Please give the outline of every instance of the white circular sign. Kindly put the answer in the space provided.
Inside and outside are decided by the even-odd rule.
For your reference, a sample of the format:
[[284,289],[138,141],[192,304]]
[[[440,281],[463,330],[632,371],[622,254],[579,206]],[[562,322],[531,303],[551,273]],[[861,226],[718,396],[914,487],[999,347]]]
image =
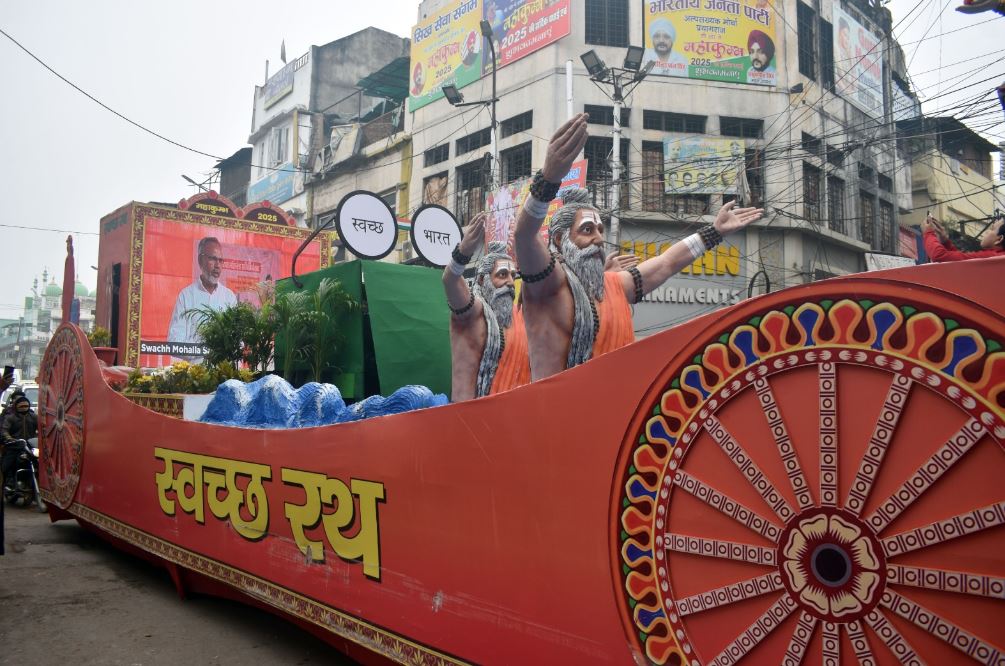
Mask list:
[[419,209],[413,217],[410,231],[412,246],[419,256],[434,266],[443,267],[450,263],[452,250],[460,241],[462,237],[460,225],[452,213],[442,206],[431,204],[426,204]]
[[349,251],[361,258],[378,259],[385,257],[394,249],[397,239],[397,223],[393,212],[383,199],[368,191],[354,191],[346,195],[341,201],[337,210],[335,224],[339,236]]

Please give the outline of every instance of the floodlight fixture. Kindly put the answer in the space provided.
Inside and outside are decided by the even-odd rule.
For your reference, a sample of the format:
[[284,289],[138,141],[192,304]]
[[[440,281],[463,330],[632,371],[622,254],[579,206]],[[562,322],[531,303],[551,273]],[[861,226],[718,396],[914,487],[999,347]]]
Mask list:
[[442,91],[447,100],[451,105],[456,106],[462,104],[464,100],[463,96],[454,84],[450,84],[442,86]]
[[603,78],[607,71],[606,65],[593,49],[581,55],[581,59],[591,78],[598,79]]
[[639,70],[641,66],[644,52],[644,48],[637,46],[628,46],[623,65],[624,69],[635,72]]
[[491,39],[493,36],[493,32],[491,24],[488,20],[484,19],[480,21],[480,27],[482,36]]
[[655,60],[650,60],[636,73],[633,80],[637,83],[645,79],[655,66],[656,62]]

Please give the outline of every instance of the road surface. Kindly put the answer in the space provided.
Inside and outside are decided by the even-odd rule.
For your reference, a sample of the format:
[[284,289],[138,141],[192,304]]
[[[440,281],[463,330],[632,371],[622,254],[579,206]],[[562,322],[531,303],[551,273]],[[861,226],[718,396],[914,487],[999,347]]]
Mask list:
[[199,664],[228,665],[267,664],[354,664],[332,648],[296,626],[266,612],[224,600],[199,595],[180,601],[165,570],[120,552],[70,520],[52,524],[46,515],[33,508],[5,507],[6,555],[0,557],[0,664],[156,665]]

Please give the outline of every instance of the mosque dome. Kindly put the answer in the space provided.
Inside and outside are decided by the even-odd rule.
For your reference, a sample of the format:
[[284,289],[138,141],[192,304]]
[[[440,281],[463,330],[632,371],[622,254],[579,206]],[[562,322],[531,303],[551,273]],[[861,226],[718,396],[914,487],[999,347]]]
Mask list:
[[50,296],[57,297],[62,295],[62,289],[55,282],[51,282],[45,286],[44,292],[44,296]]
[[79,280],[75,282],[74,295],[81,298],[88,297],[90,294],[88,288]]

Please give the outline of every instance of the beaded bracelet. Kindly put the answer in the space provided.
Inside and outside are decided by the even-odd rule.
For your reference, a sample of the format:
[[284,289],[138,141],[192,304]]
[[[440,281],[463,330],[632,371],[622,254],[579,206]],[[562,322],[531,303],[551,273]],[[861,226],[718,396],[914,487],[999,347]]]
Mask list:
[[524,284],[530,284],[541,281],[548,277],[554,270],[556,263],[556,258],[554,253],[552,253],[550,261],[547,267],[538,273],[529,275],[521,273],[521,277]]
[[470,255],[465,255],[461,253],[458,243],[452,251],[452,258],[460,264],[465,265],[469,263],[471,259]]
[[719,233],[711,223],[701,228],[698,232],[704,245],[706,250],[711,249],[719,244],[723,241],[723,237],[720,232]]
[[639,303],[642,299],[644,295],[643,290],[643,282],[641,274],[637,267],[633,266],[628,269],[628,271],[632,277],[634,284],[635,291],[634,294],[634,303]]
[[449,303],[451,301],[447,301],[446,305],[450,310],[452,312],[459,315],[474,307],[474,293],[472,290],[470,300],[467,301],[467,304],[462,307],[455,307]]

